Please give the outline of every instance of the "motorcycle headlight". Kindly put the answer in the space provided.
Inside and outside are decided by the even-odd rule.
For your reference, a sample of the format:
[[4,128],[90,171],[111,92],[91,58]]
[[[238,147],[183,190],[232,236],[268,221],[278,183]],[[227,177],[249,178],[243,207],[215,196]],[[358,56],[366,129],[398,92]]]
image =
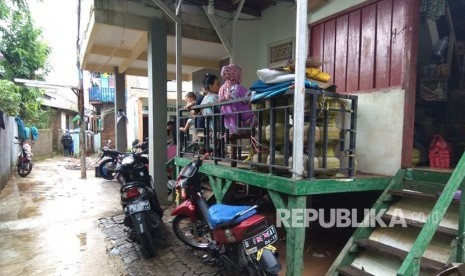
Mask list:
[[132,156],[128,156],[124,158],[123,157],[122,164],[123,165],[128,165],[133,163],[134,162],[134,158]]

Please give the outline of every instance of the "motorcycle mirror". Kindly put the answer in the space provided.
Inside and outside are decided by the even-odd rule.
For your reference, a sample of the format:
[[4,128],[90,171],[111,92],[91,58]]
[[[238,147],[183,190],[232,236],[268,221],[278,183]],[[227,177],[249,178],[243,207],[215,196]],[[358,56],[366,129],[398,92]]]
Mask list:
[[170,190],[173,190],[174,189],[176,185],[176,181],[174,180],[169,180],[167,184],[167,188]]
[[140,140],[136,139],[132,142],[132,145],[133,147],[137,145],[138,143],[139,145],[139,141]]

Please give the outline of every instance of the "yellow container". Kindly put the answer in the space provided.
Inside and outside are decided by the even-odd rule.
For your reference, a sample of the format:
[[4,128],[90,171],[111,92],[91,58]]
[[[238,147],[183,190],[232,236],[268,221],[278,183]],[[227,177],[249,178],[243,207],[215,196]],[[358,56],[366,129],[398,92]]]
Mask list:
[[[328,144],[326,154],[326,156],[335,157],[337,157],[339,152],[340,152],[339,147],[339,143],[334,143],[336,144]],[[315,148],[315,156],[319,157],[323,157],[323,150],[322,146]]]
[[[275,126],[275,144],[283,144],[284,142],[285,127],[284,123],[276,123]],[[266,140],[269,142],[271,137],[271,125],[267,125],[265,131]]]
[[[275,153],[275,164],[273,165],[285,166],[284,157],[284,155],[277,153]],[[270,165],[271,163],[271,155],[270,153],[267,157],[267,164]]]
[[[335,157],[327,157],[326,164],[326,168],[329,169],[340,169],[340,162],[339,158]],[[323,158],[321,157],[317,157],[320,168],[323,168]]]
[[[303,157],[303,170],[304,168],[303,176],[306,177],[308,176],[307,165],[308,167],[308,157],[309,156],[305,155]],[[318,168],[319,166],[318,158],[314,157],[314,162],[313,164],[314,168]],[[288,161],[289,161],[289,166],[292,170],[293,162],[293,157],[291,156]]]
[[[328,142],[329,144],[333,144],[339,141],[340,137],[340,131],[341,130],[336,127],[328,127]],[[315,131],[315,143],[317,143],[322,142],[323,134],[323,128],[316,126]],[[304,144],[305,146],[308,142],[308,138],[309,124],[305,122],[304,127]],[[294,138],[293,127],[291,127],[289,131],[289,138],[290,142],[294,142]]]

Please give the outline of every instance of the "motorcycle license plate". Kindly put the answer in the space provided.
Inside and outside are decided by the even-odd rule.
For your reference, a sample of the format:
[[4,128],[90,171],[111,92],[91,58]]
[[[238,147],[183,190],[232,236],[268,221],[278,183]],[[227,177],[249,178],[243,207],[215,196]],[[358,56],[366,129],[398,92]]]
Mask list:
[[131,204],[126,207],[130,215],[138,212],[150,210],[150,204],[148,200],[143,200],[145,201],[139,201]]
[[257,252],[261,249],[268,245],[272,244],[277,241],[278,237],[275,226],[271,225],[269,228],[261,233],[253,237],[246,239],[242,241],[243,246],[247,254],[252,254]]

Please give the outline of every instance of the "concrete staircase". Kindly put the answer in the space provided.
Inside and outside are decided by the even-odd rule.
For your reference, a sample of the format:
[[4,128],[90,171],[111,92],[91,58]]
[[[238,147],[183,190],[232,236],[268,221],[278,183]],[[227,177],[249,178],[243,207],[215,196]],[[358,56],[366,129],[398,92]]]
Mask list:
[[399,172],[391,181],[390,185],[382,194],[373,207],[380,216],[375,228],[373,223],[366,223],[357,229],[331,267],[326,275],[342,275],[353,276],[374,275],[378,276],[389,275],[435,275],[440,271],[445,269],[447,264],[463,260],[463,250],[457,250],[457,241],[462,242],[462,238],[458,239],[459,227],[460,208],[461,204],[457,191],[463,181],[465,174],[458,172],[460,162],[453,174],[449,172],[437,172],[411,169]]

